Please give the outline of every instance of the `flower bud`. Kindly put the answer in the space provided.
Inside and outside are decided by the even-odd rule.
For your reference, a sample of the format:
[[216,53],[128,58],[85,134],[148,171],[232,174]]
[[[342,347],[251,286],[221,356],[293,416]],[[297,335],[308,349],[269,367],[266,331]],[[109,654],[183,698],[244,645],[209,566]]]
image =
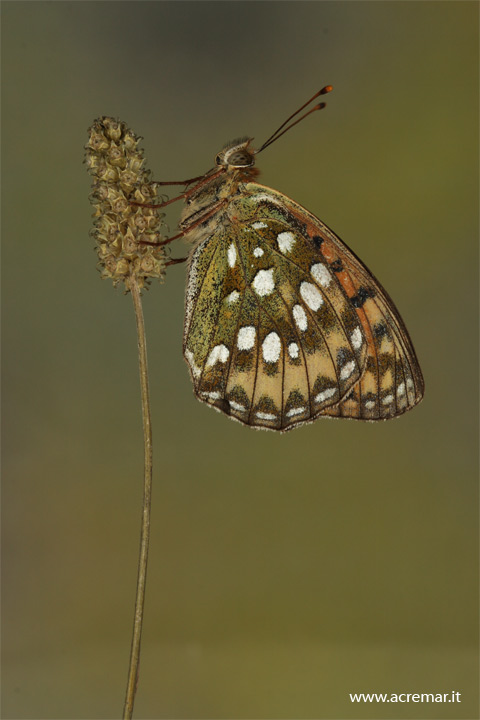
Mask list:
[[155,208],[136,205],[131,203],[155,204],[156,186],[150,179],[150,172],[146,170],[143,151],[138,149],[139,139],[124,123],[109,117],[102,117],[95,121],[89,131],[89,138],[86,147],[86,166],[93,178],[92,191],[90,199],[94,209],[94,235],[102,278],[110,278],[115,285],[123,281],[128,292],[132,275],[140,288],[148,286],[151,278],[163,279],[167,257],[165,246],[159,245],[163,238],[161,232],[163,215]]

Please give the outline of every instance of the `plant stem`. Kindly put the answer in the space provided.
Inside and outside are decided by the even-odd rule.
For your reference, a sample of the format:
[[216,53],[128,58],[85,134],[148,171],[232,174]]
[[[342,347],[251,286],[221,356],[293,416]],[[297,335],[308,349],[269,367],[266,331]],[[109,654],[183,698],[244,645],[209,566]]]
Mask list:
[[132,275],[130,279],[130,287],[136,320],[143,422],[144,436],[144,485],[141,533],[134,620],[129,669],[123,719],[128,720],[132,718],[134,701],[138,682],[138,674],[143,617],[148,553],[149,548],[152,477],[152,437],[147,360],[145,329],[141,297],[136,277]]

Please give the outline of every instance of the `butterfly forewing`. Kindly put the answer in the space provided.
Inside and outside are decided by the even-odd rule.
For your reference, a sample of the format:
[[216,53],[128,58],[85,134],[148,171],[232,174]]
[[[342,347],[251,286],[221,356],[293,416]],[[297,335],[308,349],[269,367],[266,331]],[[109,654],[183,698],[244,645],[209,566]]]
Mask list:
[[306,222],[308,236],[320,238],[317,242],[320,256],[336,278],[343,291],[356,311],[366,341],[367,359],[361,379],[341,403],[324,411],[325,415],[371,420],[387,419],[403,413],[422,400],[424,388],[423,377],[408,333],[398,312],[389,296],[372,274],[345,244],[323,223],[303,208],[285,196],[285,205],[292,214]]

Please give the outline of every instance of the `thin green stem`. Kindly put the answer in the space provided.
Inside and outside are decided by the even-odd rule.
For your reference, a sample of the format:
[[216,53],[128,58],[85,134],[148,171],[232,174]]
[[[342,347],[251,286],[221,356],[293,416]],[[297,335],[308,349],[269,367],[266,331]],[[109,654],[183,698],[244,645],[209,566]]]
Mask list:
[[144,319],[140,292],[136,278],[132,275],[130,281],[130,287],[136,319],[142,408],[144,436],[144,486],[141,533],[134,620],[129,669],[123,719],[128,720],[132,718],[135,695],[137,687],[143,617],[150,530],[150,519],[152,480],[152,439],[146,343]]

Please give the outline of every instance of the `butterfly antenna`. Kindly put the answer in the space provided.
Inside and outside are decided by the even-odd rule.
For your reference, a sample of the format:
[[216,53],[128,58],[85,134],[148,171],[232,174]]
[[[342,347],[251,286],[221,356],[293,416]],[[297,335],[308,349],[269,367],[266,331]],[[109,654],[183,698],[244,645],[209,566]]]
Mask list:
[[326,103],[320,103],[316,105],[290,125],[287,124],[315,99],[321,95],[327,94],[333,90],[332,85],[327,85],[315,94],[283,122],[280,126],[262,145],[256,152],[256,155],[274,142],[285,133],[312,113],[325,107]]

